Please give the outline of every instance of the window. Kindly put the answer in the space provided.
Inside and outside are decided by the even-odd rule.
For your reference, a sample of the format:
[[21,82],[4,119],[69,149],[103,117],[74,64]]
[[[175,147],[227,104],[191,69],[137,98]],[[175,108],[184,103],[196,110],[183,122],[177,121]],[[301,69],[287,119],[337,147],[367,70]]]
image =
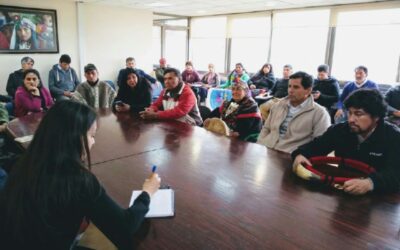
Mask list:
[[224,72],[225,62],[225,45],[226,23],[226,17],[213,17],[211,18],[193,18],[191,22],[191,29],[190,60],[194,63],[194,67],[198,70],[207,71],[209,63],[213,63],[217,72]]
[[231,62],[230,69],[233,70],[236,63],[242,63],[245,68],[248,72],[257,72],[268,59],[268,54],[270,31],[270,16],[263,15],[265,16],[245,17],[235,17],[231,19],[230,33],[232,38],[231,45]]
[[187,38],[187,31],[185,30],[171,30],[167,29],[165,32],[165,57],[167,61],[170,66],[181,70],[182,69],[184,68],[186,59],[187,43],[186,44]]
[[291,64],[295,71],[302,70],[312,75],[316,75],[318,65],[325,63],[325,56],[329,26],[329,22],[330,10],[322,9],[324,10],[301,11],[277,13],[274,17],[274,23],[273,36],[271,50],[271,62],[273,65],[276,76],[281,77],[282,68],[286,64]]
[[359,65],[363,65],[367,67],[369,71],[368,78],[378,83],[394,83],[396,79],[398,69],[400,53],[400,17],[400,9],[384,9],[380,10],[357,11],[347,12],[342,12],[338,14],[338,18],[332,69],[332,74],[339,79],[344,80],[354,80],[354,68]]
[[152,35],[152,60],[153,64],[158,64],[158,62],[161,57],[161,27],[159,26],[153,26]]

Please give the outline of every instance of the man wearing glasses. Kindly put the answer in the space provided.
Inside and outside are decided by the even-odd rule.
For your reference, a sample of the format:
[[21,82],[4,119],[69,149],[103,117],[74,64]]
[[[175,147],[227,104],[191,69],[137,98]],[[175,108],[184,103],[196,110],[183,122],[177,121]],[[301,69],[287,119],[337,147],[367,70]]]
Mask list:
[[10,74],[7,83],[6,88],[8,95],[14,99],[16,90],[18,87],[23,85],[23,74],[25,70],[32,69],[32,68],[34,64],[34,60],[32,58],[28,57],[23,57],[21,60],[21,69],[17,70]]
[[398,192],[400,185],[400,130],[394,126],[384,121],[384,117],[386,113],[386,105],[380,92],[374,89],[360,89],[355,91],[344,101],[344,105],[347,111],[347,121],[342,123],[331,126],[323,135],[306,144],[301,146],[291,154],[294,160],[293,167],[301,163],[312,164],[306,159],[315,156],[327,155],[334,150],[336,156],[357,160],[365,163],[375,168],[376,172],[369,175],[369,178],[363,179],[353,179],[345,182],[343,187],[345,192],[356,195],[364,194],[371,191],[376,192]]

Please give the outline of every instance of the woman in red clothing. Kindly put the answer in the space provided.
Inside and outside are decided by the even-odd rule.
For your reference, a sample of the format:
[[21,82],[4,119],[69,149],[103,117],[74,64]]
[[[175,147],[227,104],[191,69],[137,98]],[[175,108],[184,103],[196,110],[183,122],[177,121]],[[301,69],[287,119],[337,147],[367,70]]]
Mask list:
[[15,116],[20,117],[28,114],[34,112],[39,112],[48,110],[54,103],[49,90],[42,85],[40,75],[38,71],[34,69],[29,69],[24,72],[23,79],[24,77],[24,82],[23,86],[18,87],[15,96]]

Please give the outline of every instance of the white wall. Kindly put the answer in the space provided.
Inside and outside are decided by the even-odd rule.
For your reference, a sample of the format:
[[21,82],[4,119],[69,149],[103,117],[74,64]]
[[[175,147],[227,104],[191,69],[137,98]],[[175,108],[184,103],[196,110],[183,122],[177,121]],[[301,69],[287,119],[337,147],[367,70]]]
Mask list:
[[[135,57],[138,67],[148,72],[152,69],[151,53],[152,35],[152,13],[148,11],[139,10],[128,8],[90,4],[79,4],[79,8],[74,1],[50,0],[1,0],[1,4],[6,5],[37,8],[52,9],[57,10],[59,45],[59,54],[0,54],[0,93],[5,94],[8,75],[12,72],[20,68],[20,59],[28,55],[36,61],[34,67],[39,71],[46,86],[48,85],[48,73],[52,66],[57,63],[61,54],[69,54],[72,59],[71,66],[77,71],[78,75],[82,74],[83,69],[80,69],[80,65],[84,65],[88,63],[93,63],[97,66],[100,75],[100,79],[109,80],[116,80],[119,69],[125,67],[125,58],[129,56]],[[79,9],[79,19],[80,21],[78,25],[78,7]],[[78,30],[82,31],[79,38]],[[81,43],[81,49],[79,49],[79,43]],[[82,50],[82,54],[78,53]]]
[[94,63],[98,69],[100,79],[107,80],[116,80],[118,72],[121,68],[125,68],[125,59],[130,56],[134,57],[138,67],[149,73],[152,68],[151,54],[152,40],[152,12],[128,8],[89,4],[79,4],[82,9],[82,31],[86,35],[82,37],[84,48],[82,58],[83,56],[84,65],[88,63]]

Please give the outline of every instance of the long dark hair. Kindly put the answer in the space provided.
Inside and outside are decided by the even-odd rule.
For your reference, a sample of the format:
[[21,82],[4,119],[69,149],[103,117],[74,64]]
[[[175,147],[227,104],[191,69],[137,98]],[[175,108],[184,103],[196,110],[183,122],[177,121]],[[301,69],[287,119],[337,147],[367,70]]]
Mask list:
[[3,191],[0,196],[0,208],[3,223],[1,233],[4,229],[11,233],[14,242],[23,240],[23,237],[30,237],[34,234],[44,237],[44,228],[49,228],[48,217],[53,212],[54,206],[67,209],[75,201],[79,200],[80,190],[87,187],[89,192],[98,192],[94,188],[92,175],[82,160],[85,155],[90,169],[91,163],[87,137],[87,132],[96,120],[96,113],[86,105],[71,101],[60,101],[55,104],[43,118],[26,152],[13,168]]
[[134,69],[130,68],[127,68],[122,76],[122,81],[121,88],[123,88],[125,92],[126,90],[131,88],[127,83],[129,74],[134,74],[136,75],[138,80],[137,84],[132,91],[135,92],[139,93],[143,93],[143,91],[151,91],[151,86],[147,79],[144,79],[146,78],[140,76],[138,72]]
[[268,63],[265,63],[261,68],[259,72],[261,75],[264,75],[263,69],[268,66],[269,66],[270,70],[268,74],[267,75],[271,74],[271,75],[275,74],[273,72],[273,68],[272,64]]

